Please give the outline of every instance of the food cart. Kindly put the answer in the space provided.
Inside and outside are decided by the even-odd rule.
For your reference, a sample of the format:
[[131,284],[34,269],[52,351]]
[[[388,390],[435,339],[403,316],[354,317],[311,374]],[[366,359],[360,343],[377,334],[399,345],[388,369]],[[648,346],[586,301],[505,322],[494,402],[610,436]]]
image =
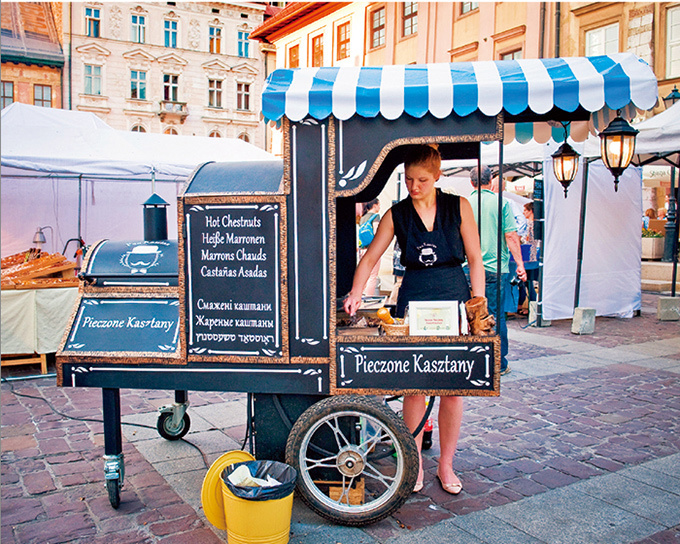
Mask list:
[[356,259],[355,203],[369,201],[380,193],[406,145],[437,142],[442,158],[479,158],[482,142],[503,141],[505,123],[588,120],[592,112],[628,107],[651,108],[656,100],[656,81],[649,67],[631,54],[587,59],[551,59],[428,65],[277,70],[269,78],[262,98],[265,118],[281,122],[284,144],[284,163],[208,163],[195,170],[178,199],[179,242],[102,243],[90,250],[79,299],[58,356],[58,384],[70,387],[102,387],[104,404],[105,476],[112,505],[117,506],[124,473],[121,449],[119,388],[175,389],[177,402],[161,411],[158,430],[169,439],[189,431],[186,390],[249,392],[248,426],[253,433],[258,458],[283,457],[299,471],[298,493],[314,511],[341,524],[359,525],[377,521],[397,509],[410,495],[417,477],[417,452],[413,436],[380,396],[406,394],[492,396],[500,394],[500,342],[498,337],[443,336],[425,331],[417,336],[379,336],[374,329],[344,329],[339,316],[343,296],[350,290]]

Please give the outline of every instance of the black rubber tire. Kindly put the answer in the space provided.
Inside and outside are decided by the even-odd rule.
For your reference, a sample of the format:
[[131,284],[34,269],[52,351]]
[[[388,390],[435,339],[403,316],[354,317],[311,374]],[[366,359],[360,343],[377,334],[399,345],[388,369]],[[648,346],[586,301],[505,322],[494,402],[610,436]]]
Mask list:
[[110,504],[114,509],[118,509],[120,502],[120,492],[119,479],[118,478],[114,479],[106,479],[106,486],[108,494]]
[[159,415],[157,423],[157,429],[161,437],[171,441],[178,440],[185,436],[189,431],[191,423],[189,415],[185,413],[180,424],[177,428],[173,428],[171,425],[173,413],[165,412]]
[[[353,526],[361,526],[373,523],[388,516],[402,505],[411,494],[417,478],[418,464],[418,453],[414,439],[403,421],[388,407],[369,397],[350,395],[328,397],[308,408],[293,425],[286,444],[286,461],[298,471],[297,489],[300,497],[310,508],[321,516],[338,524]],[[323,481],[339,481],[344,491],[347,477],[351,488],[356,477],[362,478],[367,490],[364,505],[350,505],[348,498],[344,504],[342,494],[338,500],[330,498],[330,490],[324,491]],[[338,467],[348,451],[358,460],[351,467],[361,467],[361,472],[350,477],[342,474]],[[314,480],[309,470],[325,471],[324,480]],[[330,424],[335,423],[335,432]],[[325,464],[320,460],[331,460]],[[348,445],[341,448],[341,442]]]

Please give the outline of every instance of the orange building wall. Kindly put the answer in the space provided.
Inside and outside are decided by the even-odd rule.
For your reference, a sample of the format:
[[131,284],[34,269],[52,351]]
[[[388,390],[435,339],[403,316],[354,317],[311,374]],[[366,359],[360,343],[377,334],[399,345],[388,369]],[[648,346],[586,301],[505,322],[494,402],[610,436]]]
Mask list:
[[14,83],[14,101],[27,104],[33,104],[34,100],[34,93],[33,88],[34,84],[45,85],[52,87],[52,108],[62,108],[61,95],[61,69],[54,67],[31,66],[23,64],[2,63],[2,81],[10,81]]

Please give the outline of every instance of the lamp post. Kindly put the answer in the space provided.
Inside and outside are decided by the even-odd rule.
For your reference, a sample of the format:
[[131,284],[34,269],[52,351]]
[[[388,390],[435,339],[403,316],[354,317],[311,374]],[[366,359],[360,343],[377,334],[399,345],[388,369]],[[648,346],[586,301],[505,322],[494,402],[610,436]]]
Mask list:
[[[665,236],[663,262],[674,262],[677,257],[675,248],[678,235],[677,226],[677,203],[675,183],[676,173],[676,169],[672,165],[670,180],[670,191],[667,216],[667,222],[665,228],[666,234]],[[663,98],[666,109],[671,107],[680,100],[680,93],[675,85],[672,90],[667,96]],[[674,276],[672,288],[672,296],[675,296],[675,278]]]
[[610,171],[614,177],[615,191],[617,191],[619,178],[623,172],[629,165],[634,155],[636,135],[640,132],[635,129],[619,115],[609,124],[609,126],[599,134],[601,141],[601,156],[605,165]]

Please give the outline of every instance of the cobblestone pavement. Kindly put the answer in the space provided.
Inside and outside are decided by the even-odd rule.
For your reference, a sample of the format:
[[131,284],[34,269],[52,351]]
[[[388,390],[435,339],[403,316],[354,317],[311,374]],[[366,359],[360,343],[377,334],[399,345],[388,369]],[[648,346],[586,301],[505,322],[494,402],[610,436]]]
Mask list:
[[[426,484],[422,492],[415,494],[392,517],[362,529],[336,526],[316,516],[296,500],[290,542],[303,544],[443,542],[482,543],[607,543],[640,542],[646,544],[680,543],[680,323],[656,321],[656,295],[644,294],[642,315],[631,319],[597,318],[595,335],[571,335],[570,320],[556,321],[548,328],[526,328],[526,318],[509,321],[511,374],[504,376],[500,398],[467,398],[463,429],[454,467],[464,484],[464,492],[455,497],[444,493],[436,481],[437,439],[425,454]],[[2,383],[1,543],[185,543],[196,544],[226,542],[226,535],[206,522],[200,503],[200,487],[208,464],[225,451],[239,448],[245,433],[245,399],[243,394],[190,392],[192,427],[186,442],[166,442],[155,431],[158,407],[171,401],[170,391],[122,390],[121,407],[124,425],[125,482],[118,511],[111,508],[103,483],[103,439],[100,389],[56,388],[54,377]],[[14,367],[2,377],[37,371]]]

